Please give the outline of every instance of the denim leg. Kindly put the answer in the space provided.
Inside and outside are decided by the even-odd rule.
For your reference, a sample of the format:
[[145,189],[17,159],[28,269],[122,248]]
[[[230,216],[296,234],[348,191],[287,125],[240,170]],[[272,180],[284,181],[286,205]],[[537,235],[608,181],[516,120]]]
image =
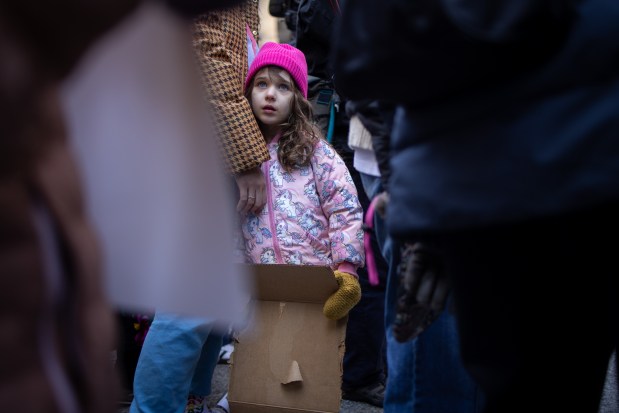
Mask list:
[[202,353],[196,367],[190,389],[190,394],[198,396],[208,396],[211,392],[211,386],[213,374],[219,358],[219,354],[223,341],[223,335],[212,330],[211,331],[202,349]]
[[395,340],[390,327],[388,327],[387,350],[389,370],[388,383],[386,390],[384,409],[385,413],[407,412],[424,413],[473,413],[481,411],[482,403],[481,393],[464,368],[460,359],[459,348],[454,316],[448,312],[444,312],[428,329],[415,339],[401,344]]
[[[414,370],[415,361],[414,342],[398,343],[391,332],[391,325],[395,317],[395,304],[397,300],[397,292],[398,282],[396,269],[399,263],[399,248],[388,235],[384,220],[377,213],[374,220],[375,234],[383,256],[388,264],[386,286],[384,316],[386,331],[387,384],[385,394],[384,409],[385,413],[411,412],[414,404],[413,396],[414,386]],[[383,191],[379,178],[361,173],[362,184],[369,198],[373,198]]]
[[[389,270],[387,280],[385,315],[388,375],[385,393],[384,413],[414,412],[415,400],[414,396],[416,380],[415,368],[416,364],[416,340],[411,340],[400,344],[393,335],[392,324],[395,318],[398,286],[397,266],[399,265],[400,257],[399,245],[389,237],[385,237],[382,250],[389,264]],[[384,222],[380,228],[384,231]]]
[[415,413],[474,413],[482,410],[481,393],[476,385],[465,369],[460,357],[458,336],[455,318],[449,309],[450,305],[448,300],[448,307],[430,327],[414,340],[415,360],[414,393]]
[[[423,333],[415,339],[401,344],[394,338],[391,326],[395,318],[399,281],[397,271],[400,261],[400,244],[388,235],[385,222],[376,214],[374,223],[376,235],[384,257],[388,264],[387,285],[385,299],[385,323],[386,331],[388,376],[385,394],[384,413],[412,412],[417,413],[475,413],[481,411],[482,397],[478,387],[466,372],[460,359],[458,338],[454,316],[447,310]],[[379,178],[361,174],[364,187],[370,197],[378,195],[382,190]]]
[[211,327],[209,323],[201,319],[191,318],[183,318],[169,314],[157,313],[146,337],[136,369],[134,381],[134,399],[130,408],[130,413],[184,413],[188,395],[197,364],[201,357],[204,344],[208,338]]

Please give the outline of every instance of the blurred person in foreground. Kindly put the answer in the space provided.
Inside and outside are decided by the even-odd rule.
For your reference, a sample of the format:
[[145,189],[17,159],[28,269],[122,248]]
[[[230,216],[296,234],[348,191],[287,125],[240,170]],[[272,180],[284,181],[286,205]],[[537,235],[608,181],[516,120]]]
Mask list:
[[[336,59],[338,86],[354,97],[383,98],[399,103],[392,136],[393,151],[390,201],[387,218],[390,232],[395,239],[428,241],[437,246],[452,287],[463,362],[486,395],[486,412],[561,411],[597,412],[610,355],[619,343],[619,281],[615,267],[616,233],[619,227],[616,211],[619,206],[619,110],[619,25],[619,9],[613,0],[553,1],[471,1],[410,4],[400,0],[345,3]],[[417,291],[420,302],[432,308],[432,290]],[[381,22],[362,34],[351,28],[370,22]],[[360,89],[359,80],[381,79]]]
[[[59,95],[60,84],[73,69],[84,52],[97,38],[133,10],[137,2],[108,2],[104,3],[63,2],[33,7],[24,2],[8,1],[0,4],[0,187],[0,328],[2,332],[0,343],[0,412],[114,412],[116,384],[109,355],[115,342],[112,312],[102,289],[99,250],[95,234],[84,207],[78,170],[68,144]],[[82,19],[73,18],[78,13]]]
[[[266,203],[266,182],[260,166],[269,156],[264,140],[248,103],[243,93],[243,87],[248,68],[258,49],[259,18],[257,1],[243,0],[233,7],[215,10],[196,16],[193,22],[193,47],[209,109],[212,116],[223,160],[220,171],[223,175],[224,163],[227,172],[233,176],[237,191],[237,210],[244,212],[260,212]],[[211,395],[211,383],[222,345],[223,337],[229,329],[216,318],[193,317],[158,310],[147,335],[137,364],[134,381],[134,398],[130,409],[130,413],[199,413],[209,410],[207,397]],[[205,266],[200,269],[204,278],[212,278],[212,268]],[[223,241],[232,234],[211,233]],[[202,214],[217,218],[215,211],[205,209]],[[211,197],[224,196],[229,194],[213,193]],[[226,405],[212,409],[224,410]],[[208,180],[211,176],[205,175],[201,179]]]
[[[136,171],[151,164],[144,159],[128,166],[127,159],[134,160],[154,146],[153,135],[139,133],[125,125],[135,119],[136,112],[147,115],[140,123],[151,113],[154,87],[137,97],[138,103],[117,122],[101,122],[113,126],[113,133],[105,136],[89,126],[107,116],[100,106],[124,107],[124,99],[103,101],[112,96],[89,93],[85,97],[68,91],[78,72],[86,77],[102,67],[96,64],[84,72],[83,59],[102,43],[118,41],[117,29],[127,26],[127,17],[138,14],[137,2],[58,2],[33,8],[29,3],[8,1],[0,4],[0,125],[0,232],[2,255],[0,270],[2,287],[1,316],[0,411],[72,413],[91,412],[111,413],[116,410],[117,379],[114,375],[111,356],[115,341],[112,307],[103,285],[115,268],[127,266],[109,247],[119,241],[129,262],[152,267],[171,257],[176,251],[159,254],[135,241],[136,227],[125,227],[111,243],[107,235],[120,221],[112,219],[101,225],[98,200],[107,206],[123,204],[119,209],[134,211],[135,192],[143,196]],[[176,151],[165,152],[167,156],[181,154],[174,166],[166,165],[166,176],[197,176],[179,165],[203,163],[187,155],[200,151],[190,151],[185,133],[166,137],[174,140]],[[120,70],[110,83],[98,83],[99,92],[125,82],[123,89],[134,84]],[[121,176],[131,191],[120,191],[109,178],[118,170],[125,172],[127,167],[132,171]],[[127,145],[101,155],[118,136],[129,137],[136,146]],[[195,9],[205,12],[204,6],[178,1],[174,9],[184,15]],[[183,21],[160,2],[142,2],[159,6],[165,16],[183,26]],[[172,198],[160,181],[147,188],[166,199]],[[193,249],[179,251],[176,262],[189,261],[195,264]],[[170,222],[148,220],[147,227],[160,230]],[[120,277],[130,283],[138,277],[131,271],[119,271]],[[167,55],[171,50],[169,41],[158,53]],[[139,60],[131,56],[123,61],[130,66]],[[143,211],[131,218],[153,217]],[[185,32],[189,24],[185,20],[184,29],[176,27],[176,33]],[[89,147],[84,137],[97,136]],[[187,91],[179,89],[180,100]],[[194,212],[180,216],[198,217]],[[206,246],[213,241],[209,235]]]

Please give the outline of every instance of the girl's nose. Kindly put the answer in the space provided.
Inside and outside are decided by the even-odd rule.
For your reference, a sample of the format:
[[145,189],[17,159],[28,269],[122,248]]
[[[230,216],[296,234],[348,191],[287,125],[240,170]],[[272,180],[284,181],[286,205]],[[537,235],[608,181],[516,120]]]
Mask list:
[[273,86],[271,86],[267,88],[267,90],[266,94],[267,98],[269,98],[273,99],[275,96],[275,87]]

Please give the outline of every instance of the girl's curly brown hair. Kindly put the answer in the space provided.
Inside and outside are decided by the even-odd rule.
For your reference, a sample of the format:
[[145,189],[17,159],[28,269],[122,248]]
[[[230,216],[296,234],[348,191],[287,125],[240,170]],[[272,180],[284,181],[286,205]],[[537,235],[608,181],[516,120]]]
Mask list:
[[[278,155],[278,159],[284,170],[290,172],[294,169],[298,169],[309,165],[315,150],[316,144],[322,138],[322,134],[313,121],[313,111],[310,102],[304,97],[299,89],[293,81],[292,83],[293,97],[291,103],[291,113],[287,121],[282,124],[282,134],[279,140]],[[253,78],[244,94],[251,104],[251,93],[254,83]],[[269,76],[274,75],[273,70],[280,71],[281,67],[269,67]]]

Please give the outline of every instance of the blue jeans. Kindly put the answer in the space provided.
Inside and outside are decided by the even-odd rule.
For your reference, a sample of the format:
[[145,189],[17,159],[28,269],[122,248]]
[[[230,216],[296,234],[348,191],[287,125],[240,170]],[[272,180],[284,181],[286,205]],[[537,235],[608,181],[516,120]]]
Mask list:
[[146,337],[137,365],[134,381],[134,399],[130,408],[130,413],[184,413],[188,395],[205,396],[210,395],[212,378],[222,344],[222,332],[214,331],[213,325],[202,319],[181,317],[168,314],[157,313]]
[[[388,377],[385,395],[384,413],[412,412],[417,413],[473,413],[480,412],[482,407],[482,397],[478,387],[466,371],[460,358],[458,336],[454,316],[450,313],[448,304],[447,309],[426,331],[416,338],[401,344],[394,338],[391,326],[395,318],[397,297],[399,282],[397,270],[400,260],[400,245],[388,235],[384,221],[376,213],[375,220],[376,234],[384,256],[389,265],[385,303],[385,319],[387,346]],[[364,187],[369,196],[374,197],[383,191],[379,178],[361,174]]]

